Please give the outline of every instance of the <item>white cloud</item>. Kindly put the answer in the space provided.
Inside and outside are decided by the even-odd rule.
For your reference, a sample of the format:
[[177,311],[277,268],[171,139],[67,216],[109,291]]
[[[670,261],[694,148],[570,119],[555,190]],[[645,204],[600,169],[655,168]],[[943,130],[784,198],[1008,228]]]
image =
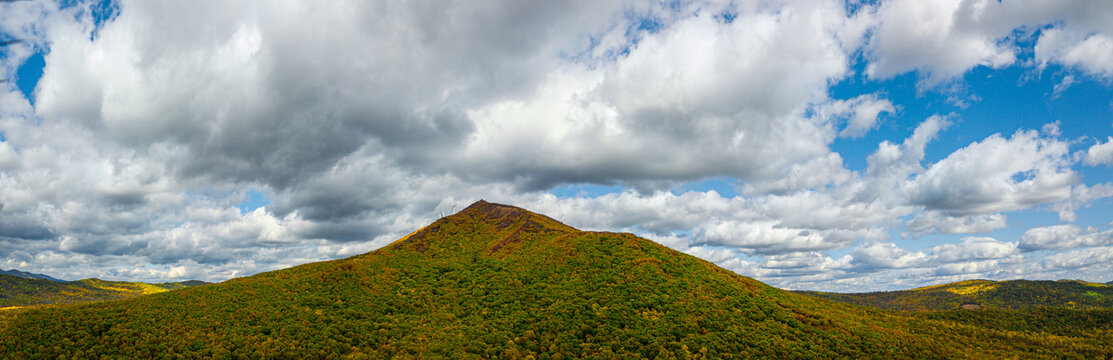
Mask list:
[[714,263],[719,263],[734,259],[737,259],[739,254],[730,249],[720,248],[712,248],[700,246],[697,246],[686,249],[685,253],[689,254]]
[[999,259],[1019,254],[1018,244],[1013,242],[1002,242],[993,238],[985,237],[964,237],[961,243],[955,244],[944,244],[932,247],[929,250],[932,255],[934,260],[938,262],[953,263],[962,261],[977,260]]
[[1092,268],[1093,273],[1100,273],[1103,269],[1107,274],[1113,262],[1113,247],[1100,247],[1096,248],[1070,251],[1047,256],[1041,264],[1048,270],[1075,270],[1079,269]]
[[[644,37],[628,55],[616,62],[598,92],[624,114],[660,108],[670,109],[699,117],[731,117],[744,110],[778,117],[798,109],[803,104],[821,97],[824,84],[829,79],[842,77],[846,73],[849,62],[836,35],[846,21],[840,8],[831,2],[818,1],[802,6],[787,5],[780,8],[753,8],[739,13],[731,23],[723,24],[713,17],[715,9],[681,20],[656,34]],[[805,69],[797,64],[810,64]]]
[[987,66],[995,68],[1011,65],[1016,59],[1016,49],[1000,39],[1008,35],[1012,28],[987,28],[986,23],[999,16],[998,5],[994,3],[962,1],[957,0],[933,1],[898,0],[883,3],[877,13],[877,28],[867,48],[872,61],[866,70],[871,78],[886,79],[908,71],[920,70],[929,87],[959,75],[976,66]]
[[1072,75],[1065,75],[1061,81],[1053,87],[1053,96],[1057,97],[1061,96],[1064,92],[1079,81]]
[[1092,146],[1086,151],[1083,163],[1092,166],[1104,165],[1113,166],[1113,137],[1109,137],[1104,143],[1098,141],[1098,143]]
[[852,197],[853,193],[842,194],[833,192],[811,191],[804,191],[791,194],[765,197],[761,200],[760,207],[770,218],[778,219],[788,226],[820,230],[843,229],[867,229],[889,224],[895,216],[902,214],[903,209],[890,207],[883,202],[874,201],[868,202],[857,201]]
[[6,142],[0,142],[0,172],[17,170],[20,166],[21,161],[16,149]]
[[[837,135],[833,125],[822,119],[802,116],[811,105],[828,103],[825,85],[848,74],[849,59],[842,45],[842,27],[847,26],[841,6],[821,0],[804,6],[756,7],[740,4],[734,21],[726,24],[714,18],[722,9],[714,7],[697,10],[697,15],[674,20],[654,34],[644,34],[613,62],[567,65],[554,70],[548,81],[524,97],[510,98],[473,109],[467,114],[476,124],[476,137],[467,145],[467,157],[492,172],[487,176],[524,182],[528,188],[544,188],[561,183],[602,183],[668,180],[683,181],[715,176],[734,176],[767,191],[786,191],[802,187],[822,186],[830,181],[822,175],[843,172],[840,159],[827,148]],[[855,104],[857,125],[866,122],[870,112],[885,110],[885,101],[877,99],[863,99]],[[818,174],[816,178],[793,176],[802,172]],[[620,27],[611,31],[627,32]]]
[[[1043,31],[1035,47],[1035,56],[1041,67],[1043,67],[1052,62],[1077,69],[1103,79],[1113,79],[1113,34],[1091,34],[1087,35],[1077,32],[1055,28]],[[1064,78],[1064,83],[1068,84]]]
[[746,222],[730,221],[718,221],[703,225],[696,229],[697,238],[716,245],[737,247],[751,251],[774,254],[783,252],[820,249],[825,250],[836,248],[842,245],[826,241],[820,233],[798,228],[780,227],[776,221],[750,221]]
[[935,211],[926,211],[918,214],[906,224],[910,233],[919,236],[933,233],[948,234],[960,234],[983,233],[1007,227],[1007,216],[1003,214],[995,214],[960,216],[951,216]]
[[879,269],[890,269],[914,267],[918,267],[928,260],[928,256],[921,252],[911,252],[899,247],[892,243],[875,243],[856,248],[851,254],[853,259],[851,263],[856,267],[863,268],[868,270]]
[[995,260],[984,260],[980,261],[973,261],[956,263],[942,264],[935,268],[932,272],[937,276],[952,276],[961,275],[984,274],[991,274],[996,272],[995,270],[1001,269],[1001,261]]
[[1070,224],[1045,227],[1036,227],[1028,229],[1023,235],[1019,246],[1026,251],[1031,251],[1047,249],[1070,249],[1083,246],[1097,246],[1113,244],[1113,231],[1099,231],[1093,228],[1084,229],[1076,225]]
[[892,103],[886,99],[879,99],[874,95],[864,95],[854,99],[853,110],[852,115],[848,118],[846,127],[840,132],[840,136],[847,137],[861,137],[868,131],[873,129],[878,126],[880,114],[884,112],[892,114],[896,111]]
[[[1017,243],[1000,241],[986,237],[964,237],[960,243],[943,244],[928,248],[923,251],[909,251],[891,243],[877,243],[860,246],[851,252],[849,262],[853,271],[844,275],[844,279],[855,279],[887,277],[878,273],[894,269],[901,269],[897,276],[906,277],[921,277],[915,283],[921,284],[936,282],[953,281],[954,276],[984,275],[993,274],[998,277],[1006,272],[1006,266],[1012,266],[1023,262]],[[859,282],[857,286],[867,286]]]
[[[940,135],[938,134],[952,124],[948,117],[933,115],[921,123],[914,129],[913,134],[900,145],[893,144],[888,141],[883,141],[875,152],[869,155],[867,159],[867,175],[877,183],[875,186],[893,187],[904,181],[909,177],[924,171],[921,162],[925,155],[925,146]],[[871,191],[875,193],[882,193],[879,191]]]
[[1067,200],[1052,205],[1051,209],[1057,211],[1061,222],[1073,222],[1077,220],[1076,210],[1089,207],[1091,203],[1097,200],[1106,198],[1113,197],[1113,183],[1101,183],[1089,186],[1083,184],[1076,185],[1072,190],[1071,197]]
[[[865,49],[871,61],[866,70],[870,78],[885,79],[911,71],[919,71],[922,79],[921,89],[934,87],[942,83],[958,78],[971,69],[980,66],[1000,68],[1016,64],[1021,50],[1016,40],[1038,35],[1035,51],[1036,65],[1042,68],[1049,63],[1058,63],[1107,80],[1113,73],[1109,60],[1113,57],[1113,28],[1107,18],[1113,9],[1108,2],[1097,0],[1070,2],[1046,0],[996,2],[955,0],[931,1],[898,0],[881,3],[872,17],[876,25]],[[1054,27],[1035,31],[1050,25]]]
[[795,252],[792,253],[770,256],[761,264],[762,268],[779,270],[781,275],[815,274],[830,271],[846,269],[850,267],[851,257],[845,256],[839,259],[833,259],[818,252]]
[[952,153],[942,160],[933,164],[923,173],[903,187],[912,203],[953,216],[995,213],[1029,208],[1040,205],[1064,200],[1070,197],[1072,186],[1080,180],[1070,167],[1068,143],[1052,138],[1044,138],[1034,131],[1019,131],[1008,139],[995,135],[969,145]]

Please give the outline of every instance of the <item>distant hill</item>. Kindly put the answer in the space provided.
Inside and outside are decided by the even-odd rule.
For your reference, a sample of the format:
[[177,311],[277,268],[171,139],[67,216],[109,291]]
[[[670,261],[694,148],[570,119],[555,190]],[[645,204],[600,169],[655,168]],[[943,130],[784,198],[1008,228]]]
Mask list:
[[[598,358],[602,359],[893,358],[1110,358],[1113,353],[1106,340],[1113,324],[1113,312],[1065,310],[1061,313],[1009,313],[988,323],[977,317],[920,317],[835,302],[780,290],[631,234],[580,231],[545,216],[514,207],[481,201],[454,215],[445,217],[379,250],[345,259],[314,263],[213,284],[118,301],[0,311],[0,358],[288,358],[365,359],[369,358],[536,359]],[[1053,320],[1030,323],[1027,318]]]
[[176,283],[164,283],[152,284],[136,282],[122,282],[91,279],[68,282],[53,281],[42,279],[0,275],[0,307],[24,306],[48,304],[65,304],[96,301],[122,299],[200,285],[206,283],[198,281],[191,281]]
[[33,273],[20,271],[15,269],[10,270],[0,270],[0,275],[7,275],[24,278],[42,279],[47,280],[58,282],[63,282],[63,280],[60,280],[47,275]]
[[908,290],[864,293],[830,293],[805,291],[800,293],[853,304],[892,310],[912,310],[916,311],[990,308],[1005,309],[1024,309],[1038,307],[1050,307],[1074,309],[1092,309],[1113,308],[1113,286],[1076,280],[1042,281],[1019,280],[1001,281],[979,280],[969,280]]
[[179,282],[173,283],[159,283],[162,285],[175,284],[179,284],[184,286],[185,287],[190,287],[211,284],[208,282],[197,280],[188,280],[186,281]]

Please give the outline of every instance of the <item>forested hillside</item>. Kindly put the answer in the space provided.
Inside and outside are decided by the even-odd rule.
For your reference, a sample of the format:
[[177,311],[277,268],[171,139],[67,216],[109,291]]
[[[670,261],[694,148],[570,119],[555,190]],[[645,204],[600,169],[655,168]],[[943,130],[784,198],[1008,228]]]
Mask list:
[[1076,280],[1044,281],[1016,280],[1005,281],[970,280],[908,290],[864,293],[843,293],[801,292],[810,295],[853,304],[893,310],[953,310],[963,307],[970,308],[1021,309],[1041,307],[1051,307],[1073,309],[1103,309],[1113,307],[1113,286]]
[[87,279],[69,282],[62,282],[33,278],[18,277],[7,275],[0,275],[0,308],[6,307],[51,304],[62,304],[121,299],[185,288],[206,283],[196,281],[150,284],[138,282],[126,282],[108,281],[96,279]]
[[602,359],[893,358],[1049,358],[1088,359],[1113,357],[1113,336],[1110,311],[1031,314],[1044,322],[993,316],[997,323],[959,313],[922,316],[860,307],[780,290],[630,234],[579,231],[551,219],[519,208],[480,201],[455,215],[440,219],[380,250],[345,259],[309,264],[220,283],[118,301],[16,310],[0,317],[0,357],[25,359],[86,358],[313,358],[336,359],[393,358]]

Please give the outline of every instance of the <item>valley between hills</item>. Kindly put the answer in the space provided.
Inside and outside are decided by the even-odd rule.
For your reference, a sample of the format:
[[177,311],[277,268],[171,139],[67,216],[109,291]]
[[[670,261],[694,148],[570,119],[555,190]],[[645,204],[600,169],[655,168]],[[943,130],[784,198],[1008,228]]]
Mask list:
[[0,274],[0,309],[12,307],[59,304],[68,304],[123,299],[158,293],[195,286],[209,284],[206,282],[193,280],[180,282],[157,283],[153,284],[138,282],[108,281],[94,278],[71,281],[51,280]]
[[105,284],[85,281],[58,284],[49,280],[0,276],[4,302],[21,290],[23,305],[46,298],[53,304],[0,309],[0,359],[261,358],[379,359],[384,358],[567,359],[571,358],[728,359],[764,358],[983,359],[1113,359],[1113,286],[1075,281],[969,281],[895,292],[848,294],[783,291],[631,234],[581,231],[546,216],[515,207],[480,201],[375,251],[343,259],[308,264],[202,286],[163,286],[159,292],[138,284],[133,294],[116,300],[63,304],[92,298],[66,286],[111,287]]

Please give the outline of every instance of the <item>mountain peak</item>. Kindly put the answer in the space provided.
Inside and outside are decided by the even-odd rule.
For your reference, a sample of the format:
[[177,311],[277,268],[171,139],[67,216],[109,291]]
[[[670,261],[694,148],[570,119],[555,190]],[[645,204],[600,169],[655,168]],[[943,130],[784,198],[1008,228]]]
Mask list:
[[[429,225],[397,241],[392,247],[396,249],[409,248],[423,254],[429,251],[443,254],[464,252],[468,253],[485,252],[490,254],[501,253],[509,253],[526,239],[535,238],[542,234],[548,235],[577,232],[578,230],[546,216],[528,211],[519,207],[479,200],[455,214],[441,218]],[[467,232],[480,235],[461,240],[452,235],[463,232]],[[445,244],[453,238],[456,244]]]
[[533,214],[527,210],[515,206],[488,202],[481,199],[462,210],[453,216],[483,217],[488,219],[503,218],[510,218]]
[[494,231],[499,232],[509,230],[517,231],[530,230],[549,232],[566,232],[578,230],[549,217],[515,206],[488,202],[484,200],[479,200],[458,213],[448,217],[455,221],[468,221],[480,223],[486,226],[492,226]]

